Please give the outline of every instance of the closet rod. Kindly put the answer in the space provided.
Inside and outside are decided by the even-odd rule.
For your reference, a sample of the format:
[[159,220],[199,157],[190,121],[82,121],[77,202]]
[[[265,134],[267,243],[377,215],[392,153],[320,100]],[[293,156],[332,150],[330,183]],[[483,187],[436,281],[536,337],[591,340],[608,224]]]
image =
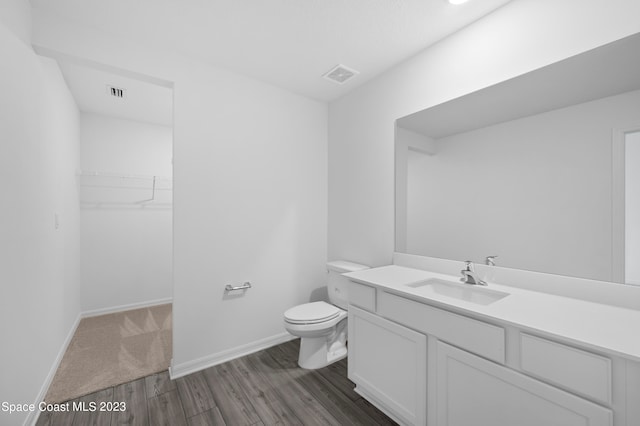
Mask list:
[[123,174],[119,174],[106,172],[88,171],[81,170],[78,174],[80,176],[110,177],[117,178],[145,179],[165,179],[170,180],[171,178],[166,176],[152,175]]

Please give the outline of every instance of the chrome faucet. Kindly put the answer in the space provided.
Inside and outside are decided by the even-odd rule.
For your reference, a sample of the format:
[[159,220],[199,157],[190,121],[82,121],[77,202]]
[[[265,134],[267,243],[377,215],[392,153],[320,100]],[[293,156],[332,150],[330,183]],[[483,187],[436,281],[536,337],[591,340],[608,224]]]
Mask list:
[[496,255],[490,255],[492,256],[487,256],[485,259],[485,264],[489,266],[494,266],[496,265],[495,260],[498,256]]
[[472,285],[482,285],[486,287],[487,283],[480,279],[475,272],[473,263],[470,261],[465,261],[465,269],[461,270],[462,278],[459,278],[461,282]]

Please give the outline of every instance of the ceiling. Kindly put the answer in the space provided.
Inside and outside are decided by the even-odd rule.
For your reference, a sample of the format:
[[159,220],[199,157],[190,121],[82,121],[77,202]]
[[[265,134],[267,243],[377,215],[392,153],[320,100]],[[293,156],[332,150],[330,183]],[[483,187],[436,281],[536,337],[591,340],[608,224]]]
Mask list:
[[[172,89],[144,81],[81,65],[58,61],[61,70],[65,80],[80,110],[84,112],[89,112],[126,119],[172,127],[173,95]],[[111,95],[109,90],[110,86],[124,89],[124,98],[118,98]]]
[[[50,16],[83,24],[149,46],[176,51],[323,102],[333,100],[501,6],[511,0],[472,0],[462,5],[451,5],[445,0],[134,0],[30,0],[33,8]],[[339,63],[361,72],[343,85],[323,79],[322,75]]]

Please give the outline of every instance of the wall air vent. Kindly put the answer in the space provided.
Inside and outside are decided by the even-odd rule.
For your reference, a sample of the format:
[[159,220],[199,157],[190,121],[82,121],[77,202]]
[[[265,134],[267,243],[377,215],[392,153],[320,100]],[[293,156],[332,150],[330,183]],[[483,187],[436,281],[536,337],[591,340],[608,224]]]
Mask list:
[[122,99],[125,97],[125,89],[116,87],[114,86],[107,85],[107,93],[111,96]]
[[339,84],[343,84],[360,73],[343,65],[339,64],[323,75],[323,78]]

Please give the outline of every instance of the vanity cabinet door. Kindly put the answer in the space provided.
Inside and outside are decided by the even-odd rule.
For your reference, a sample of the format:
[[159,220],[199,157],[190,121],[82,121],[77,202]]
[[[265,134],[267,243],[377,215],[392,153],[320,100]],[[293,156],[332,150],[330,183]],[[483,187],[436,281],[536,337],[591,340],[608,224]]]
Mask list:
[[427,354],[426,350],[427,340],[426,336],[350,305],[348,321],[348,376],[356,385],[356,391],[383,411],[403,423],[417,425],[426,425]]
[[511,425],[526,426],[603,426],[612,425],[612,412],[608,409],[489,361],[438,341],[437,374],[437,417],[439,426],[507,426]]

